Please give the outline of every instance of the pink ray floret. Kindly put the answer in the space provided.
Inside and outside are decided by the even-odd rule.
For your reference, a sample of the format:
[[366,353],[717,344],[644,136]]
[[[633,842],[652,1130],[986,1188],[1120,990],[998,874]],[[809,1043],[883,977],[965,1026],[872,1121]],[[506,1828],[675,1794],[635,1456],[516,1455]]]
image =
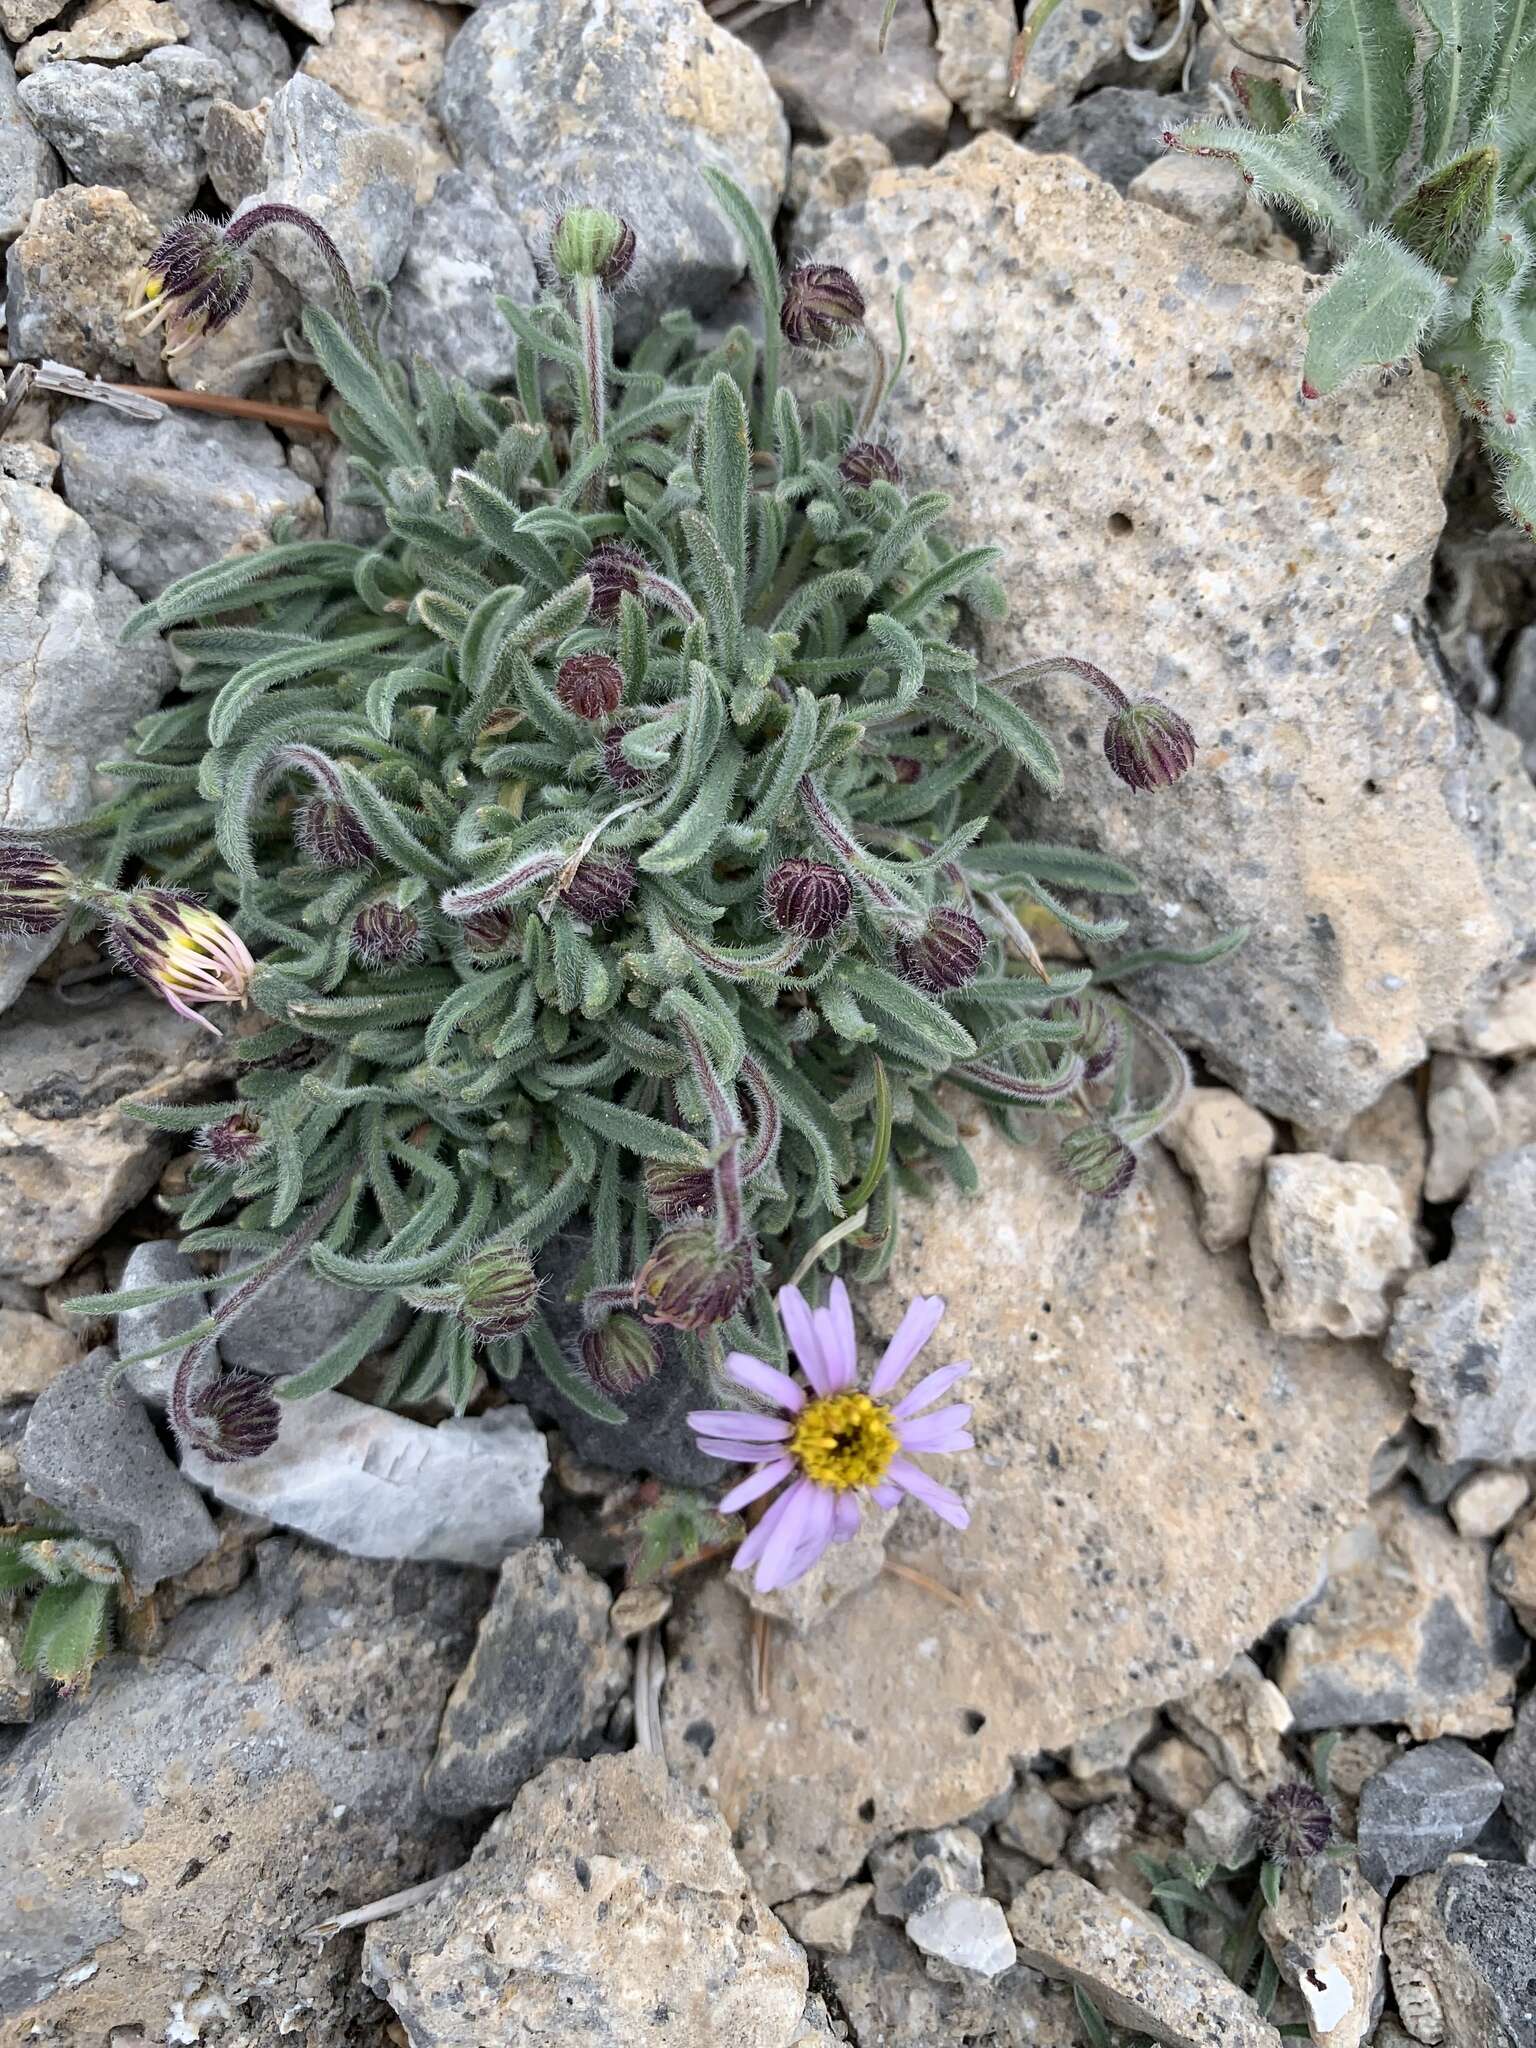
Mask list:
[[768,1406],[764,1408],[696,1410],[687,1418],[705,1455],[752,1469],[723,1495],[719,1508],[727,1514],[774,1496],[735,1554],[734,1568],[753,1571],[757,1591],[768,1592],[800,1578],[832,1545],[856,1535],[864,1501],[888,1510],[910,1495],[957,1529],[968,1526],[969,1514],[960,1496],[914,1463],[912,1454],[948,1454],[973,1448],[968,1403],[933,1405],[971,1369],[965,1361],[930,1370],[899,1402],[890,1399],[944,1317],[945,1302],[937,1295],[912,1301],[865,1388],[860,1390],[856,1331],[846,1286],[834,1279],[825,1306],[814,1309],[794,1286],[781,1289],[777,1304],[780,1321],[807,1385],[761,1359],[735,1351],[725,1360],[725,1378]]

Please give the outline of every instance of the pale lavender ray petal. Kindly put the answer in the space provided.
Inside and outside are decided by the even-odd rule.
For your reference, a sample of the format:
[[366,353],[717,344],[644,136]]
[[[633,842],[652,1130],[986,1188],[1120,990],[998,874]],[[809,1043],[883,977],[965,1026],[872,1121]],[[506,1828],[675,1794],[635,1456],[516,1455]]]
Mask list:
[[696,1437],[696,1447],[705,1455],[725,1461],[746,1464],[759,1464],[781,1458],[784,1447],[779,1443],[745,1443],[737,1439],[722,1439],[707,1435]]
[[916,1415],[971,1370],[970,1361],[963,1361],[936,1369],[923,1377],[892,1409],[892,1418],[899,1421]]
[[723,1369],[725,1377],[735,1384],[753,1390],[787,1413],[797,1413],[804,1405],[805,1397],[803,1391],[787,1374],[748,1353],[732,1352],[726,1358]]
[[869,1388],[871,1395],[878,1398],[893,1389],[916,1358],[936,1329],[945,1312],[944,1297],[933,1296],[917,1298],[910,1304],[877,1367]]
[[793,1502],[800,1482],[797,1481],[771,1502],[758,1522],[749,1532],[732,1559],[732,1570],[746,1570],[756,1563],[764,1548]]
[[697,1433],[747,1442],[783,1441],[792,1434],[792,1425],[782,1418],[744,1410],[700,1410],[689,1412],[686,1417],[687,1424]]
[[857,1534],[861,1519],[858,1498],[854,1492],[848,1491],[838,1495],[835,1504],[834,1541],[847,1542]]
[[757,1591],[767,1592],[786,1582],[786,1577],[815,1525],[817,1496],[826,1491],[803,1476],[788,1489],[785,1497],[789,1504],[760,1556],[754,1582]]
[[838,1277],[831,1285],[828,1306],[813,1311],[813,1321],[822,1356],[833,1384],[833,1391],[843,1391],[855,1385],[858,1369],[857,1335],[846,1285]]
[[870,1489],[871,1498],[883,1509],[892,1510],[898,1506],[902,1497],[900,1489],[886,1481],[877,1484]]
[[947,1439],[963,1432],[972,1412],[970,1404],[955,1403],[933,1411],[929,1414],[907,1420],[896,1425],[897,1434],[904,1450],[911,1452],[932,1452],[947,1448]]
[[719,1514],[734,1513],[769,1492],[794,1470],[792,1460],[780,1459],[761,1466],[753,1473],[728,1491],[717,1504]]
[[[798,1520],[797,1539],[792,1550],[778,1556],[772,1543],[764,1553],[755,1582],[759,1591],[772,1591],[792,1583],[812,1567],[833,1540],[836,1495],[829,1489],[806,1481],[811,1490]],[[792,1525],[787,1518],[774,1540],[777,1544],[788,1545]]]
[[825,1395],[833,1391],[826,1364],[823,1359],[811,1309],[797,1288],[786,1286],[780,1290],[777,1300],[779,1318],[808,1381],[818,1394]]
[[960,1497],[951,1489],[942,1485],[903,1456],[894,1458],[889,1469],[890,1478],[897,1486],[920,1501],[943,1520],[960,1530],[969,1526],[969,1513]]
[[836,1517],[838,1496],[826,1489],[818,1489],[818,1499],[814,1506],[806,1535],[789,1569],[788,1576],[780,1581],[781,1586],[792,1583],[809,1571],[832,1544],[838,1541]]

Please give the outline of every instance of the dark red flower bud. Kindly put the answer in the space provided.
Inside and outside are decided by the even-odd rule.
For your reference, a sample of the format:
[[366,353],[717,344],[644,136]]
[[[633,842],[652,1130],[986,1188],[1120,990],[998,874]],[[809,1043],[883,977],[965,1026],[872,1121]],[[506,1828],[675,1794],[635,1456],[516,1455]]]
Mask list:
[[1058,1150],[1058,1159],[1064,1171],[1082,1194],[1096,1200],[1114,1200],[1123,1194],[1134,1181],[1137,1164],[1134,1152],[1108,1124],[1087,1122],[1074,1127],[1062,1138]]
[[537,1308],[540,1286],[526,1247],[518,1239],[504,1236],[489,1241],[462,1262],[453,1276],[458,1292],[458,1314],[478,1339],[487,1341],[515,1336],[528,1326]]
[[651,1213],[664,1223],[671,1224],[709,1213],[713,1208],[715,1196],[713,1173],[707,1168],[694,1168],[649,1162],[642,1171],[646,1203]]
[[645,786],[649,779],[646,772],[630,761],[623,751],[622,744],[628,727],[615,723],[605,731],[600,742],[603,770],[609,782],[618,792],[629,793]]
[[1323,1853],[1334,1835],[1334,1819],[1327,1801],[1312,1784],[1299,1780],[1282,1783],[1267,1793],[1259,1804],[1258,1827],[1261,1852],[1271,1862],[1292,1864],[1303,1863]]
[[593,721],[610,718],[622,701],[625,679],[618,662],[601,652],[572,655],[562,662],[557,674],[555,693],[561,704],[576,716]]
[[293,833],[296,846],[310,865],[323,870],[342,871],[366,867],[375,856],[376,848],[360,817],[344,802],[314,794],[301,802],[294,815]]
[[780,932],[795,932],[812,939],[824,938],[845,922],[852,908],[852,884],[844,871],[828,863],[793,856],[780,862],[768,873],[764,894],[764,911],[769,922]]
[[633,896],[637,880],[637,870],[634,862],[628,855],[586,856],[560,890],[559,901],[574,915],[591,924],[601,924],[621,914]]
[[647,1384],[660,1368],[661,1354],[655,1339],[637,1318],[620,1313],[612,1315],[600,1326],[583,1332],[579,1345],[582,1371],[591,1384],[610,1399],[623,1400]]
[[854,488],[867,488],[879,480],[898,486],[902,480],[902,472],[895,456],[885,444],[867,441],[856,441],[849,446],[839,464],[839,476]]
[[668,1231],[655,1246],[636,1279],[636,1295],[647,1321],[695,1332],[725,1321],[744,1304],[754,1284],[754,1263],[750,1242],[744,1239],[731,1246],[721,1246],[711,1226],[694,1223]]
[[1143,697],[1115,712],[1106,723],[1103,742],[1105,756],[1114,773],[1133,790],[1148,791],[1175,783],[1191,766],[1198,746],[1191,729],[1182,716],[1154,698]]
[[792,268],[785,280],[780,319],[782,333],[792,346],[833,348],[845,345],[861,332],[866,310],[864,297],[852,276],[839,266],[803,261]]
[[513,912],[503,906],[496,906],[463,920],[461,928],[467,948],[472,953],[481,954],[499,951],[510,939],[515,928]]
[[74,878],[69,870],[43,849],[33,845],[0,845],[0,934],[11,936],[43,936],[56,930],[64,921],[71,907]]
[[903,977],[925,993],[936,996],[958,989],[975,977],[986,948],[986,935],[976,919],[953,905],[941,905],[932,910],[920,933],[902,933],[896,938],[894,949],[898,968]]
[[278,1438],[281,1410],[267,1377],[239,1369],[222,1375],[192,1392],[187,1405],[197,1422],[197,1446],[212,1463],[235,1463],[257,1458],[272,1447]]
[[889,757],[890,763],[896,782],[901,785],[909,785],[917,781],[922,773],[922,763],[915,757],[894,755]]
[[267,1146],[258,1118],[246,1111],[238,1111],[228,1117],[201,1127],[197,1136],[198,1147],[219,1167],[240,1167],[261,1154]]
[[250,254],[230,240],[225,227],[195,213],[183,218],[168,231],[147,259],[142,276],[143,303],[130,318],[148,315],[147,330],[167,321],[173,353],[217,332],[241,311],[252,289],[254,270]]
[[638,550],[617,539],[606,539],[598,542],[586,559],[583,570],[592,583],[591,617],[601,622],[616,618],[623,594],[639,596],[641,580],[650,567]]
[[351,931],[351,951],[360,964],[373,971],[391,971],[417,964],[424,956],[426,948],[425,936],[415,912],[386,901],[366,905],[356,914]]

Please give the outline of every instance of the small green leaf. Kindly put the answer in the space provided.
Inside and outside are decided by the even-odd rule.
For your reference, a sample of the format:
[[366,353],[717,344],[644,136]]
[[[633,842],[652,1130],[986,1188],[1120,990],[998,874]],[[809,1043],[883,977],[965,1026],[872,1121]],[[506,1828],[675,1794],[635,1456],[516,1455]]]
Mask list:
[[1370,368],[1384,369],[1413,354],[1448,301],[1447,288],[1431,269],[1388,234],[1374,229],[1357,247],[1310,313],[1308,346],[1303,367],[1303,394],[1308,397],[1327,396],[1354,375]]

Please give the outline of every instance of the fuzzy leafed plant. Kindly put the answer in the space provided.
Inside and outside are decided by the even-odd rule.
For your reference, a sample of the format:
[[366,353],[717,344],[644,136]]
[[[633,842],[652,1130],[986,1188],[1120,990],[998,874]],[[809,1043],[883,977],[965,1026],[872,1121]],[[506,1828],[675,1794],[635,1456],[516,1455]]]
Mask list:
[[[750,204],[722,177],[714,194],[748,244],[765,326],[706,343],[691,316],[672,313],[616,367],[609,308],[635,243],[616,216],[575,208],[553,230],[549,294],[535,310],[499,302],[517,338],[516,394],[499,397],[381,359],[348,289],[340,321],[312,308],[306,332],[343,403],[335,421],[379,539],[288,542],[195,572],[145,607],[135,630],[168,633],[181,665],[181,694],[144,724],[97,829],[95,873],[73,876],[39,848],[9,850],[9,913],[31,931],[67,914],[104,924],[119,959],[186,1007],[242,996],[269,1022],[230,1043],[242,1076],[225,1103],[136,1112],[204,1149],[179,1217],[189,1248],[227,1254],[241,1276],[221,1318],[296,1257],[359,1294],[356,1328],[283,1392],[334,1385],[412,1308],[385,1397],[468,1396],[477,1353],[509,1375],[527,1347],[552,1380],[604,1419],[658,1368],[657,1327],[673,1328],[701,1372],[724,1344],[778,1347],[765,1289],[818,1245],[867,1276],[891,1258],[900,1200],[937,1167],[968,1187],[975,1176],[941,1082],[1043,1132],[1090,1193],[1116,1193],[1184,1083],[1179,1054],[1082,966],[1047,968],[1025,927],[1042,910],[1092,942],[1124,928],[1082,900],[1126,895],[1134,877],[1099,853],[1011,839],[996,821],[1020,770],[1049,794],[1063,769],[1022,697],[1056,674],[1107,699],[1104,774],[1149,791],[1185,772],[1195,744],[1181,717],[1072,659],[984,678],[969,647],[976,619],[1001,612],[993,550],[948,541],[943,493],[909,486],[875,426],[891,380],[850,276],[808,264],[783,280]],[[246,290],[260,206],[225,228],[184,223],[152,263],[152,293],[178,342],[227,318]],[[249,1384],[209,1379],[214,1317],[179,1363],[172,1415],[182,1436],[226,1457],[270,1442],[273,1410]],[[784,347],[867,349],[868,398],[803,407],[780,379]],[[546,1246],[567,1231],[589,1241],[577,1341],[563,1350],[539,1300]]]
[[82,1685],[111,1643],[113,1606],[126,1581],[122,1565],[112,1549],[68,1532],[37,1527],[11,1526],[0,1528],[0,1598],[29,1602],[19,1661],[24,1669],[35,1671],[68,1690]]
[[1474,421],[1497,473],[1506,514],[1530,534],[1536,529],[1536,0],[1314,0],[1306,20],[1300,111],[1277,82],[1235,73],[1249,125],[1201,121],[1165,139],[1196,154],[1231,157],[1257,192],[1312,226],[1341,261],[1338,274],[1310,311],[1302,395],[1322,397],[1358,373],[1386,368],[1415,355],[1444,376],[1463,411]]

